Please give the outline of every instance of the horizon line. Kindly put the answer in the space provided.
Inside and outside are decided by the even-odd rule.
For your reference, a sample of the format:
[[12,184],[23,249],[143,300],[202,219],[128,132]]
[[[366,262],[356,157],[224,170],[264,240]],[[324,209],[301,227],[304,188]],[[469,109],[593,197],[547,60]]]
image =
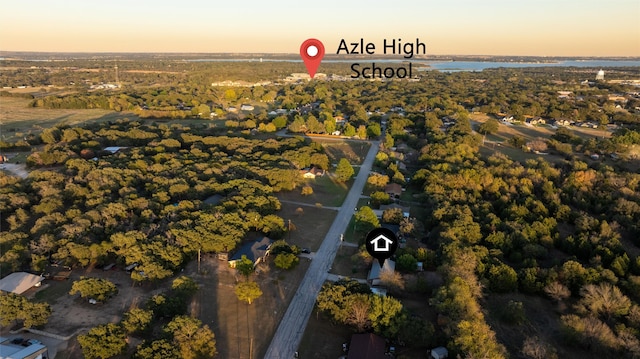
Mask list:
[[[0,54],[24,53],[41,54],[140,54],[158,54],[177,55],[181,54],[192,55],[198,54],[209,55],[268,55],[291,56],[299,56],[299,54],[294,52],[210,52],[188,51],[93,51],[46,51],[24,50],[0,50]],[[465,56],[474,57],[527,57],[550,58],[617,58],[640,59],[640,55],[530,55],[486,54],[460,54],[434,54],[418,55],[407,59],[402,57],[402,60],[409,61],[413,59],[427,58],[433,56],[439,57],[446,56],[456,56],[461,57]],[[351,57],[360,59],[363,58],[373,58],[373,55],[367,55],[325,54],[325,57]],[[384,55],[378,54],[374,57],[381,58],[394,58],[400,55]]]

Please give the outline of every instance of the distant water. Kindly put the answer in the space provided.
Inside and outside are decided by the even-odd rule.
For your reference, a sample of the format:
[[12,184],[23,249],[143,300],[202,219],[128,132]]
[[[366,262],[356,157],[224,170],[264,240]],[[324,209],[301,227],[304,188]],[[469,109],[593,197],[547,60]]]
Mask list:
[[534,62],[530,63],[510,62],[492,62],[470,61],[431,62],[423,62],[431,66],[427,70],[437,70],[447,72],[470,71],[481,71],[485,69],[502,68],[516,68],[539,67],[586,67],[593,68],[622,67],[633,66],[640,67],[640,61],[610,60],[566,60],[557,62],[545,63],[540,63]]
[[[412,62],[416,64],[421,64],[428,65],[428,68],[419,68],[419,70],[436,70],[446,72],[473,71],[481,71],[485,69],[502,68],[554,67],[580,67],[597,68],[620,67],[640,67],[640,61],[620,60],[566,60],[546,63],[542,62],[507,62],[475,61],[431,61],[404,59],[365,59],[361,58],[352,60],[326,60],[323,62],[332,63],[353,63],[357,62],[364,63],[368,62],[385,63],[395,63]],[[187,62],[260,62],[260,59],[243,59],[234,58],[230,59],[186,59]],[[262,62],[303,62],[298,59],[263,59]]]

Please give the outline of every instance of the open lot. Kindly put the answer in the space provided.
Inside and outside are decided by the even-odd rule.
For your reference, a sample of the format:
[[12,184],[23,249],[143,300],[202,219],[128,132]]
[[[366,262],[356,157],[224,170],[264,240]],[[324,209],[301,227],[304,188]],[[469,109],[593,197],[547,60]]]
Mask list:
[[305,179],[305,184],[311,186],[313,189],[313,194],[305,196],[300,195],[300,188],[287,192],[281,192],[277,194],[277,197],[282,200],[299,202],[313,205],[320,204],[321,206],[338,207],[343,203],[349,190],[348,184],[337,182],[333,176],[327,173],[323,176],[312,179]]
[[370,142],[354,140],[341,140],[317,138],[315,137],[311,139],[315,142],[321,143],[330,159],[332,163],[337,163],[342,158],[347,158],[352,165],[358,165],[362,163],[371,145]]
[[116,112],[108,110],[94,109],[55,109],[33,108],[28,106],[31,100],[22,98],[0,97],[0,122],[3,123],[2,132],[4,140],[9,141],[20,139],[26,135],[32,133],[40,133],[42,129],[52,127],[56,125],[76,125],[91,121],[112,121],[127,117],[131,119],[138,117],[133,114]]

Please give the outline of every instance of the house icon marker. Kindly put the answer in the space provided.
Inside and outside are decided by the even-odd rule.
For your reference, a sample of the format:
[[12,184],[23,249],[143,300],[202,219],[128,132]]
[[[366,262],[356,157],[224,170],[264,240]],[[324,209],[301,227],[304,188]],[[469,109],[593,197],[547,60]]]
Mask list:
[[385,259],[392,257],[398,246],[398,241],[396,235],[390,230],[386,228],[380,227],[372,230],[366,235],[365,246],[367,251],[372,257],[377,259],[382,267]]
[[371,245],[373,246],[373,250],[376,252],[388,252],[392,249],[390,249],[392,242],[394,241],[381,234],[374,238],[375,239],[370,240]]

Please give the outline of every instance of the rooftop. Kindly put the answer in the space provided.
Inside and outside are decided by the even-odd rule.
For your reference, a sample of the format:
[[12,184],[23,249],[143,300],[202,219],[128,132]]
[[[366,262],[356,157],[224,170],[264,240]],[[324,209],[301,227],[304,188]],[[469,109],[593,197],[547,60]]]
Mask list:
[[5,277],[0,280],[0,291],[9,292],[17,294],[21,294],[33,287],[40,284],[44,277],[24,272],[14,272]]

